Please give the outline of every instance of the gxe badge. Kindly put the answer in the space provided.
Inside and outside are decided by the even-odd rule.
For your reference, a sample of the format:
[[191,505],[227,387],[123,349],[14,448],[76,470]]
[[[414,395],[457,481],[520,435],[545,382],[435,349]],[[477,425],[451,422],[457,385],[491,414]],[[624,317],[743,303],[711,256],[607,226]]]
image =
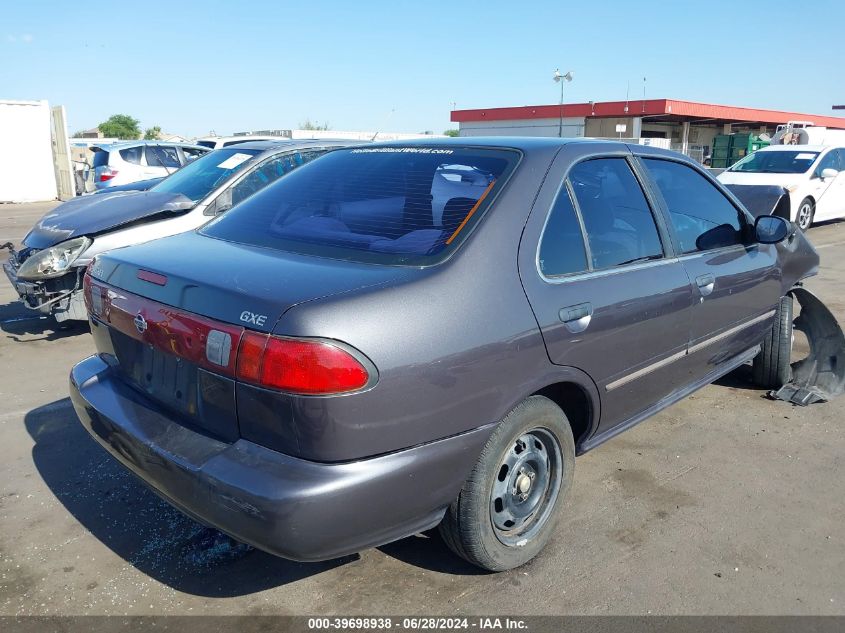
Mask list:
[[143,334],[147,328],[147,324],[146,320],[143,315],[139,313],[134,317],[133,321],[136,328],[139,333]]

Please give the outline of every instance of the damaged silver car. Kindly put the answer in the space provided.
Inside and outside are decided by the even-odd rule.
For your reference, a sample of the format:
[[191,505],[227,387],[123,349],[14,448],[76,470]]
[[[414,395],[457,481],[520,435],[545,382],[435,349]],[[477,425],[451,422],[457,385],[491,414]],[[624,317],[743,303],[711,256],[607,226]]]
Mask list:
[[16,249],[12,243],[2,245],[11,252],[3,267],[6,274],[26,308],[54,317],[57,322],[87,320],[81,289],[84,271],[95,256],[113,249],[141,243],[196,229],[296,168],[336,148],[351,145],[349,141],[281,139],[277,141],[254,141],[210,152],[159,182],[146,191],[123,191],[76,198],[57,207],[43,216],[24,238],[22,248]]

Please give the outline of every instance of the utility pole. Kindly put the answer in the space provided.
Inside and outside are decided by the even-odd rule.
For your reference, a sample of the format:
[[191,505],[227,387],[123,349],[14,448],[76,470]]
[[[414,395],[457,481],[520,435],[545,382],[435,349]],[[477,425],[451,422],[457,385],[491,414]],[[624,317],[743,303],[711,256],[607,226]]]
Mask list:
[[560,97],[559,128],[559,137],[562,137],[562,133],[564,113],[563,102],[564,104],[564,86],[566,82],[571,82],[574,76],[574,72],[569,71],[564,74],[560,73],[559,69],[556,69],[553,75],[553,79],[556,83],[560,83]]

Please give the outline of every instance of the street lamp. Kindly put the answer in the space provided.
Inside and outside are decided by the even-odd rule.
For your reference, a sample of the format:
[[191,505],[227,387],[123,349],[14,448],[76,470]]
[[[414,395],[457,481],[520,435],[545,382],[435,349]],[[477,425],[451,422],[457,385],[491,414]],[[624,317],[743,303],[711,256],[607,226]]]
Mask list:
[[574,75],[573,71],[569,71],[564,74],[560,73],[559,69],[556,69],[553,76],[554,81],[560,84],[561,91],[560,98],[560,110],[559,133],[559,137],[562,137],[563,116],[564,86],[566,82],[572,82]]

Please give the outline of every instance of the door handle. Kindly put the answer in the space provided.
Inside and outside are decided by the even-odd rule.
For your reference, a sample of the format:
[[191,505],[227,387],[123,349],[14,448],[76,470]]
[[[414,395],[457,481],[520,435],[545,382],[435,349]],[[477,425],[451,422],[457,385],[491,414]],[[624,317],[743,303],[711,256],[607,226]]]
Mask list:
[[559,317],[566,327],[572,333],[579,333],[585,330],[590,323],[593,311],[593,307],[590,302],[583,303],[563,308],[559,312]]
[[697,285],[702,296],[706,296],[712,293],[714,289],[715,283],[715,278],[713,274],[707,274],[696,277],[696,281]]

